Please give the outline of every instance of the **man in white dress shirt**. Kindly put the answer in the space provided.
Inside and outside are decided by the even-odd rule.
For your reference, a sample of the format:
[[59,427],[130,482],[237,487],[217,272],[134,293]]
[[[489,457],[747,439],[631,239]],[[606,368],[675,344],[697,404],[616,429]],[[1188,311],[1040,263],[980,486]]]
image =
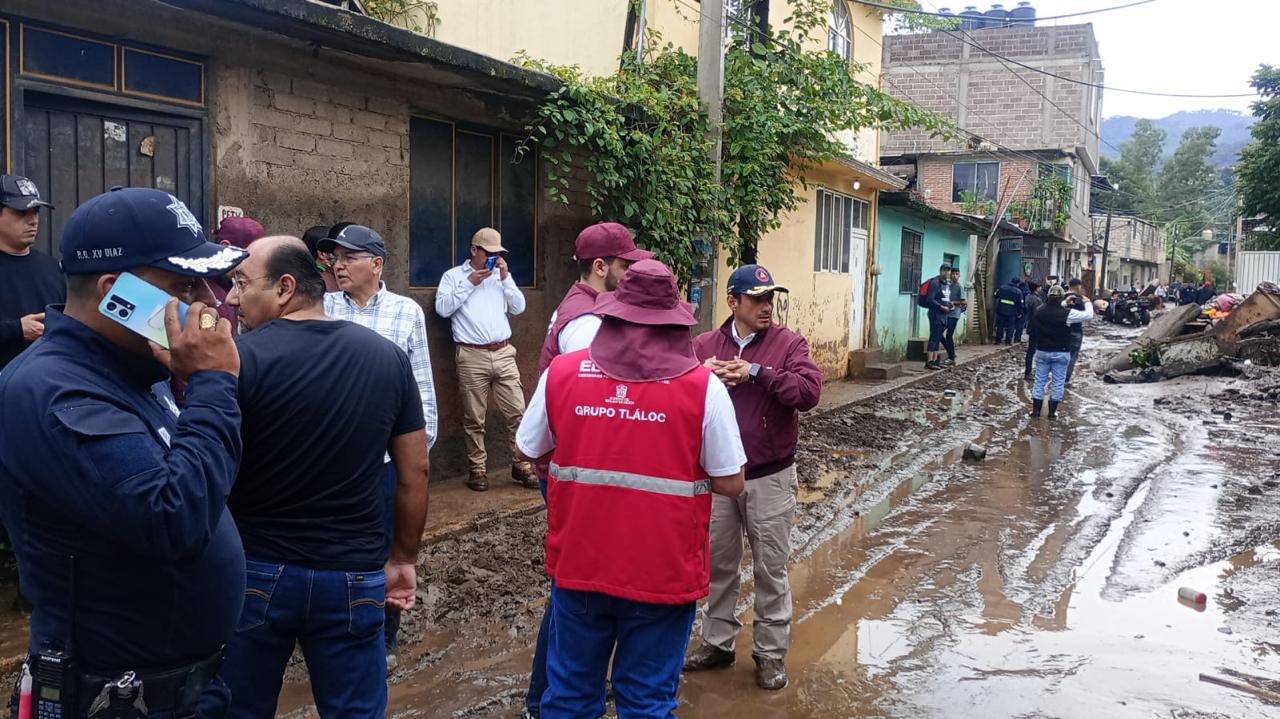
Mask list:
[[468,487],[476,491],[488,490],[485,438],[485,420],[491,388],[498,408],[510,428],[512,444],[512,480],[531,489],[538,486],[532,463],[517,460],[514,439],[525,409],[525,401],[514,347],[510,342],[512,331],[507,315],[518,315],[525,310],[525,299],[509,271],[499,233],[491,228],[481,228],[472,238],[469,261],[447,271],[441,279],[435,301],[436,313],[452,320],[452,332],[456,347],[456,362],[463,407],[463,421],[469,469]]

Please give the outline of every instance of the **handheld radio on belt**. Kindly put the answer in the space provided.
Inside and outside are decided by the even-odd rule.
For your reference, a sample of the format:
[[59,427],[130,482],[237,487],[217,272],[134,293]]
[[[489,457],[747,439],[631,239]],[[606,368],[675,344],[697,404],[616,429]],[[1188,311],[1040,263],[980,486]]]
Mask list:
[[68,562],[69,569],[68,610],[68,632],[65,646],[61,649],[45,647],[34,655],[35,662],[32,674],[32,719],[60,719],[74,717],[77,709],[75,691],[77,678],[73,652],[75,598],[75,556],[71,555]]

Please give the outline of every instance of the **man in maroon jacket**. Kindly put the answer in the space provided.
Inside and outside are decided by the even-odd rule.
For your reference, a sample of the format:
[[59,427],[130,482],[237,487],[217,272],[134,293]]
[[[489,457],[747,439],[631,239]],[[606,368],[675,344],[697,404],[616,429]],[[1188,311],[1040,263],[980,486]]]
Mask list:
[[601,293],[615,290],[621,277],[634,262],[655,257],[654,253],[637,248],[630,232],[621,224],[610,222],[600,222],[581,230],[575,242],[575,257],[581,273],[580,279],[568,291],[551,318],[539,361],[539,375],[545,370],[557,355],[585,348],[589,345],[601,323],[601,318],[592,312],[596,297]]
[[696,337],[694,351],[729,387],[747,457],[745,490],[736,498],[714,497],[710,530],[711,587],[702,628],[703,644],[686,660],[685,672],[733,665],[734,645],[741,624],[735,615],[744,532],[752,550],[755,585],[753,643],[757,685],[766,690],[780,690],[788,684],[783,660],[789,644],[792,603],[787,571],[797,486],[795,459],[800,412],[814,408],[819,402],[822,377],[802,336],[784,327],[773,325],[773,300],[776,292],[786,292],[763,266],[747,265],[734,270],[729,280],[727,301],[733,315],[721,327]]

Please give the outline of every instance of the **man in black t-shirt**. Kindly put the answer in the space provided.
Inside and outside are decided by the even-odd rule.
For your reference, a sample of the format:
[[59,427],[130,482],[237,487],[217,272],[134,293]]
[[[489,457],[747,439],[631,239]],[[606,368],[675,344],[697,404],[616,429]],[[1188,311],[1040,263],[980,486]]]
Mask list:
[[[296,237],[268,237],[251,244],[248,258],[232,273],[228,299],[246,330],[240,338],[241,370],[239,387],[244,455],[228,505],[240,531],[246,552],[247,586],[239,628],[227,649],[222,675],[234,695],[232,717],[274,717],[285,666],[297,640],[303,650],[320,716],[384,716],[386,704],[386,657],[383,644],[384,602],[401,610],[413,607],[416,587],[415,564],[427,508],[427,446],[422,405],[407,354],[369,329],[323,315],[324,282],[306,246]],[[389,451],[397,474],[390,548],[384,526],[383,453]]]
[[39,209],[53,206],[41,199],[37,187],[27,178],[14,175],[0,175],[0,290],[0,370],[44,333],[44,308],[51,304],[63,304],[66,300],[65,278],[57,261],[47,255],[32,248],[39,230]]

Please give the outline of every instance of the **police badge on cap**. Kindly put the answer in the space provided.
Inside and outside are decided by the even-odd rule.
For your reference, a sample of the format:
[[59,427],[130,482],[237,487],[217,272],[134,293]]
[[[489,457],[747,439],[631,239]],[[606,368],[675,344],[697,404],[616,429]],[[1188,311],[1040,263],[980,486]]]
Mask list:
[[24,176],[10,175],[0,175],[0,204],[20,211],[24,211],[40,207],[54,208],[51,204],[42,200],[37,187],[34,182]]
[[208,241],[197,218],[180,199],[164,191],[148,188],[117,188],[83,203],[68,219],[61,238],[62,267],[66,274],[83,274],[117,272],[141,266],[153,266],[179,274],[200,277],[218,276],[227,273],[247,257],[247,252],[234,246],[225,246]]

